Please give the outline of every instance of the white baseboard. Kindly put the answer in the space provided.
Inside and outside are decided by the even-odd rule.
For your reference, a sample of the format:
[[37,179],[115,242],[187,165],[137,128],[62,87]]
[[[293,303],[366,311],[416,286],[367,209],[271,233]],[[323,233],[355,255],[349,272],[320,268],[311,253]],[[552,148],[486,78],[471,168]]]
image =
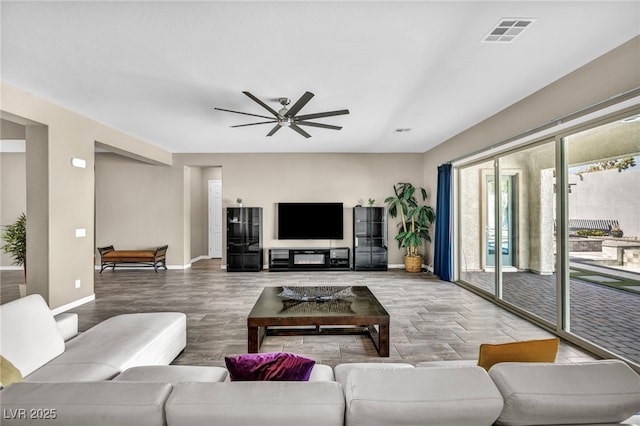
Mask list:
[[[390,269],[404,269],[405,267],[404,263],[402,264],[389,264],[388,267]],[[433,267],[429,265],[422,264],[421,267],[421,268],[433,273]]]
[[207,260],[212,259],[208,256],[202,255],[190,260],[192,261],[189,263],[192,264],[198,261],[203,260]]
[[[183,270],[191,268],[191,263],[183,265],[167,265],[167,269],[170,270]],[[159,270],[164,269],[162,268],[158,268]],[[138,268],[141,269],[143,268]]]
[[13,270],[23,270],[23,267],[21,266],[0,266],[0,270],[8,270],[6,271]]
[[84,304],[95,300],[95,293],[70,303],[51,310],[52,314],[56,315]]

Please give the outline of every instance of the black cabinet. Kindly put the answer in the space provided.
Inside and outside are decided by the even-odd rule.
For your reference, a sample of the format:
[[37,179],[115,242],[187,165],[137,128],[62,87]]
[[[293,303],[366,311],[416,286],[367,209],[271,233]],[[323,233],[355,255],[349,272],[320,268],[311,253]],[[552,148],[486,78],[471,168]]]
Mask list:
[[354,207],[353,212],[353,234],[354,270],[359,271],[386,271],[388,267],[387,219],[386,209],[383,207]]
[[350,270],[350,251],[348,247],[340,247],[338,248],[278,248],[269,250],[269,271],[275,271],[310,270]]
[[239,208],[227,208],[227,232],[226,236],[227,242],[227,271],[231,272],[254,271],[262,271],[263,265],[262,212],[262,208],[255,207]]

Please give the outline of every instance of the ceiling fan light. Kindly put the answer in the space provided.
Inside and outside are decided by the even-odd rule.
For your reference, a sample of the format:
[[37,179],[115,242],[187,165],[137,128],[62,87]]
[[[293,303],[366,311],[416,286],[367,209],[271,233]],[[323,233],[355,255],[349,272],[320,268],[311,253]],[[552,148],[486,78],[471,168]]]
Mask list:
[[282,118],[284,119],[279,120],[279,122],[278,122],[281,127],[290,127],[291,123],[291,119],[287,117]]

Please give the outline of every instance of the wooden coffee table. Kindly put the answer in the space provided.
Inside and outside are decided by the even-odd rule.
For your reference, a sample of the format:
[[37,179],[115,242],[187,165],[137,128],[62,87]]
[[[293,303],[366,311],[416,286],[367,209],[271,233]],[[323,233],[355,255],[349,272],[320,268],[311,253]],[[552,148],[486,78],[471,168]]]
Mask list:
[[[247,319],[248,335],[248,353],[257,353],[265,335],[298,335],[303,334],[324,335],[347,334],[365,334],[370,336],[380,356],[389,357],[389,315],[367,286],[352,286],[348,287],[332,286],[332,291],[340,293],[336,299],[329,298],[305,300],[289,297],[292,292],[306,293],[319,288],[325,289],[327,287],[266,287],[256,302]],[[286,295],[281,295],[286,288]]]

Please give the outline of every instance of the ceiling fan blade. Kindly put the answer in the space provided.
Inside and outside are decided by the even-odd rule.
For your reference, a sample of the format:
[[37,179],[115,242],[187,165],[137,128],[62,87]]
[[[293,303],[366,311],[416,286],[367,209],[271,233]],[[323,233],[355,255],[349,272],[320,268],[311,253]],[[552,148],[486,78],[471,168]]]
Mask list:
[[269,121],[268,121],[252,123],[237,125],[229,126],[233,128],[239,127],[243,127],[257,125],[272,123],[277,122],[277,120],[271,120]]
[[340,126],[331,125],[306,121],[296,121],[296,124],[299,125],[310,126],[324,128],[328,129],[339,130],[343,128]]
[[320,118],[339,115],[349,114],[349,110],[345,109],[343,110],[339,110],[320,113],[308,114],[295,117],[299,120],[306,121],[304,120],[311,119]]
[[244,94],[249,97],[264,108],[266,109],[272,114],[276,117],[279,117],[279,114],[274,110],[266,104],[256,97],[249,92],[247,91],[243,91]]
[[246,115],[251,116],[259,117],[262,118],[271,119],[272,117],[248,113],[236,111],[226,109],[218,108],[214,108],[214,109],[222,111],[229,112]]
[[313,93],[306,91],[299,99],[288,111],[285,115],[287,117],[294,117],[310,100],[314,97]]
[[266,136],[269,137],[275,134],[282,126],[279,125],[281,124],[276,124],[274,127]]
[[295,124],[292,123],[289,127],[293,130],[300,134],[306,138],[310,138],[312,136]]

